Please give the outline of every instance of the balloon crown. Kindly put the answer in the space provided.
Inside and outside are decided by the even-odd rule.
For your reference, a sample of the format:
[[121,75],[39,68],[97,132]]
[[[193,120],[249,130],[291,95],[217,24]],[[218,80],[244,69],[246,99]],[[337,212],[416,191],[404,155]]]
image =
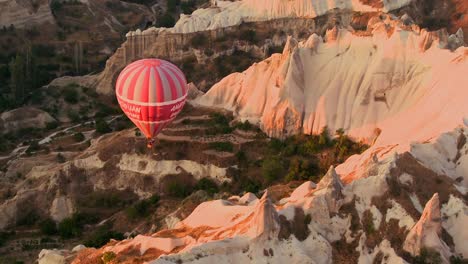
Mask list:
[[143,62],[144,65],[147,66],[151,67],[154,66],[159,66],[161,63],[162,62],[158,59],[144,59]]

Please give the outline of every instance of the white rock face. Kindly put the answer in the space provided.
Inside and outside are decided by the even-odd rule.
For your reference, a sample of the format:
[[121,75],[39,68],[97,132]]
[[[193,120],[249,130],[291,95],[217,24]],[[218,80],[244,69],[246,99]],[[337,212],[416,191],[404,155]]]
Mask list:
[[11,25],[21,28],[33,24],[37,25],[48,22],[49,23],[55,23],[52,13],[50,9],[48,0],[39,0],[35,1],[29,0],[25,0],[21,1],[17,0],[2,0],[0,3],[0,27],[8,27]]
[[385,219],[387,223],[391,220],[389,219],[394,219],[398,220],[399,227],[404,227],[408,230],[409,230],[413,227],[415,223],[413,219],[406,211],[401,205],[394,200],[391,200],[392,207],[387,210],[386,215],[386,219]]
[[[317,185],[306,181],[279,203],[273,204],[266,193],[258,200],[254,194],[246,193],[243,197],[233,196],[226,200],[213,200],[201,203],[186,219],[177,219],[170,225],[170,229],[151,235],[142,235],[102,248],[99,252],[112,251],[119,255],[125,255],[129,248],[137,249],[144,255],[154,249],[165,252],[148,263],[161,263],[165,264],[184,263],[264,263],[266,259],[270,263],[334,263],[338,253],[332,250],[334,243],[340,240],[346,241],[347,248],[354,245],[349,243],[355,241],[359,245],[353,249],[360,254],[354,262],[373,264],[381,251],[385,263],[406,263],[392,247],[388,238],[384,237],[372,248],[368,248],[366,234],[360,227],[352,226],[355,221],[362,221],[362,214],[368,210],[372,213],[375,230],[382,230],[383,224],[396,219],[400,227],[409,231],[402,248],[415,256],[419,255],[424,247],[441,252],[442,259],[446,264],[452,253],[441,237],[442,226],[452,236],[455,246],[455,253],[465,255],[467,208],[459,193],[453,194],[447,204],[442,205],[442,215],[437,193],[427,203],[421,217],[417,222],[404,208],[403,204],[411,204],[410,192],[393,197],[386,182],[391,177],[407,187],[407,180],[403,180],[392,172],[401,168],[396,167],[405,154],[393,155],[381,160],[373,158],[362,168],[364,172],[346,184],[340,179],[344,176],[338,174],[332,167]],[[372,198],[389,197],[390,208],[385,211],[380,210],[382,205],[374,204]],[[415,180],[423,175],[412,173],[411,178]],[[350,205],[356,210],[357,216],[348,210]]]
[[57,249],[52,250],[44,249],[39,253],[38,263],[41,264],[64,264],[66,263],[65,259],[66,260],[64,251],[56,250]]
[[435,250],[439,252],[444,263],[448,263],[451,255],[449,247],[445,243],[440,237],[441,233],[441,215],[440,210],[439,197],[436,192],[431,199],[427,203],[420,219],[409,232],[403,245],[403,249],[414,256],[420,256],[422,248],[427,248]]
[[388,11],[396,9],[406,5],[411,1],[407,0],[387,1],[376,1],[373,3],[365,4],[358,0],[330,1],[322,0],[242,0],[240,1],[218,1],[212,2],[211,7],[197,10],[191,14],[181,15],[180,19],[173,28],[165,29],[166,28],[150,29],[153,31],[168,31],[176,33],[185,33],[208,30],[233,26],[246,22],[262,21],[275,19],[296,17],[313,18],[322,15],[334,9],[343,9],[364,12]]
[[397,255],[393,248],[392,249],[391,244],[387,239],[383,240],[380,244],[373,249],[367,249],[365,246],[365,241],[366,237],[364,233],[360,238],[358,247],[355,249],[360,252],[360,255],[358,261],[359,264],[370,264],[374,263],[374,259],[379,252],[383,253],[384,259],[381,263],[396,264],[405,264],[409,263],[404,260],[404,259]]
[[74,211],[74,208],[72,200],[68,197],[64,196],[60,196],[58,197],[57,197],[53,200],[52,205],[50,209],[50,216],[55,222],[59,222],[66,218],[71,217]]
[[466,127],[460,127],[454,131],[448,132],[443,134],[434,141],[424,144],[413,144],[411,147],[411,154],[415,157],[427,167],[439,174],[448,176],[454,180],[456,180],[458,184],[465,188],[468,188],[468,146],[467,142],[468,132],[466,131]]
[[30,107],[22,107],[13,110],[1,113],[0,118],[0,127],[1,133],[6,133],[15,131],[20,129],[33,128],[45,128],[47,123],[57,121],[51,116],[46,112],[36,108]]
[[248,192],[242,196],[239,200],[238,203],[241,204],[249,204],[258,200],[258,198],[253,194],[254,193]]
[[[143,156],[135,154],[130,155],[125,153],[117,166],[120,170],[136,172],[155,176],[158,180],[169,174],[176,174],[180,173],[179,168],[181,168],[194,176],[198,180],[206,176],[210,177],[219,183],[226,181],[228,182],[232,179],[226,177],[226,168],[221,168],[211,164],[204,165],[190,160],[149,160]],[[142,167],[142,163],[146,164]]]
[[306,181],[293,191],[288,199],[292,201],[302,199],[307,196],[310,192],[316,188],[317,186],[316,184],[310,181]]
[[[288,134],[300,132],[318,134],[326,125],[332,133],[337,129],[342,128],[353,137],[371,142],[378,136],[375,144],[382,146],[399,144],[406,145],[415,140],[422,141],[437,137],[447,127],[456,127],[464,116],[468,116],[468,106],[465,102],[465,90],[460,88],[460,84],[468,82],[466,52],[467,48],[459,48],[453,53],[441,48],[447,44],[447,37],[443,34],[414,30],[388,18],[373,25],[373,36],[357,36],[345,30],[331,31],[327,34],[328,41],[324,42],[316,37],[314,47],[309,49],[310,44],[300,43],[295,47],[293,41],[285,47],[283,54],[275,54],[263,61],[255,64],[242,73],[233,73],[216,84],[203,96],[196,100],[200,105],[223,108],[233,111],[238,118],[259,124],[266,133],[272,136],[283,137]],[[387,28],[394,29],[394,33],[387,33]]]
[[451,195],[449,199],[448,203],[443,205],[441,211],[443,217],[447,217],[447,220],[443,221],[442,224],[443,228],[451,235],[454,241],[455,246],[455,250],[457,254],[461,254],[464,258],[468,258],[468,248],[466,245],[466,241],[468,241],[468,230],[467,226],[468,220],[468,207],[463,201],[463,200],[452,195]]

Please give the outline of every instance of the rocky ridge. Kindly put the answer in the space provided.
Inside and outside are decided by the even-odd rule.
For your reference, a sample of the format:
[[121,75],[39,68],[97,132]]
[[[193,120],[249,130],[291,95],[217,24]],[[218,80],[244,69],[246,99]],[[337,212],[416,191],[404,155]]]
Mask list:
[[[263,61],[254,65],[242,73],[233,73],[219,82],[208,92],[197,100],[200,105],[223,108],[233,111],[238,118],[259,124],[264,131],[271,136],[280,137],[300,132],[308,134],[319,134],[325,125],[332,131],[343,129],[355,138],[382,145],[387,145],[415,140],[423,140],[439,135],[442,123],[453,127],[459,124],[468,111],[462,101],[456,101],[452,94],[461,94],[455,98],[463,98],[462,91],[450,82],[465,83],[463,72],[467,69],[466,48],[460,47],[451,53],[446,47],[456,48],[457,43],[462,42],[462,38],[455,35],[449,36],[445,30],[430,32],[406,21],[383,14],[369,20],[368,31],[364,33],[337,27],[328,31],[323,38],[313,33],[307,41],[298,42],[291,37],[282,54],[275,54]],[[392,130],[399,121],[409,125],[405,132]],[[449,101],[451,106],[458,105],[456,113],[437,110],[445,107]],[[436,113],[428,120],[421,118],[429,113]],[[353,67],[344,66],[349,64],[353,60]],[[449,94],[446,89],[454,89]],[[412,120],[415,122],[406,122],[401,120]],[[356,61],[355,58],[367,58]],[[382,83],[389,84],[383,88]],[[445,97],[440,95],[443,90]]]
[[[73,263],[90,263],[106,252],[115,252],[115,262],[128,263],[137,259],[151,263],[193,263],[219,261],[229,261],[234,263],[255,262],[267,259],[273,263],[282,263],[286,258],[293,263],[313,262],[318,263],[372,263],[382,258],[392,263],[411,263],[414,257],[419,257],[421,250],[434,250],[445,264],[452,255],[466,257],[463,247],[455,242],[467,238],[463,231],[464,225],[460,220],[466,213],[456,216],[453,212],[467,206],[463,196],[455,187],[456,183],[442,175],[428,173],[429,169],[421,165],[415,171],[413,153],[405,152],[375,162],[362,169],[369,170],[369,174],[346,184],[340,180],[347,175],[338,175],[332,167],[317,185],[307,181],[295,190],[291,196],[276,203],[272,203],[266,191],[260,199],[253,199],[248,203],[242,203],[237,199],[207,201],[198,206],[191,214],[172,229],[164,230],[151,235],[144,235],[118,242],[114,241],[100,249],[86,249],[79,254]],[[417,211],[414,199],[427,203],[422,214]],[[410,184],[400,178],[407,178],[406,174],[418,181]],[[427,187],[419,193],[414,184],[422,184]],[[450,239],[442,235],[443,228],[449,233]],[[441,216],[441,210],[445,212],[452,211]],[[433,184],[436,180],[442,183]]]

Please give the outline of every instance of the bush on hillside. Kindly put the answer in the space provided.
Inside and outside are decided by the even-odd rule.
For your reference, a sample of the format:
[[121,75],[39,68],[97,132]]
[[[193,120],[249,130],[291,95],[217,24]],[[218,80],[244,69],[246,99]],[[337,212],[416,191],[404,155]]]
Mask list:
[[64,100],[69,103],[71,104],[75,104],[78,103],[79,99],[79,94],[77,90],[78,88],[78,86],[74,85],[70,85],[64,88]]
[[84,140],[85,138],[84,134],[80,132],[76,132],[78,133],[73,134],[73,138],[76,142],[80,142]]
[[262,174],[268,184],[280,178],[283,169],[282,162],[278,156],[274,155],[265,158],[262,163]]
[[106,121],[101,118],[97,118],[99,119],[96,119],[96,132],[100,134],[103,134],[108,133],[112,131],[110,127],[109,126]]
[[156,25],[157,27],[161,27],[170,28],[174,26],[176,22],[176,21],[173,16],[170,13],[166,13],[163,15],[157,20]]
[[57,226],[55,222],[52,219],[48,218],[43,220],[39,223],[39,227],[41,231],[41,233],[48,236],[57,234]]
[[218,151],[229,152],[233,152],[234,147],[232,143],[230,142],[211,142],[209,145],[210,148]]
[[212,195],[218,192],[219,189],[217,185],[212,179],[206,177],[201,179],[200,179],[195,186],[194,189],[199,190],[203,190],[207,192],[208,194]]
[[122,233],[111,230],[111,229],[108,225],[104,225],[104,226],[99,227],[96,231],[92,233],[90,237],[89,237],[85,240],[84,245],[87,247],[91,247],[98,248],[103,246],[108,243],[110,239],[122,240],[124,239],[124,235]]
[[175,181],[168,184],[168,194],[174,197],[183,198],[184,198],[191,194],[192,192],[192,188],[186,184],[182,183],[179,183]]

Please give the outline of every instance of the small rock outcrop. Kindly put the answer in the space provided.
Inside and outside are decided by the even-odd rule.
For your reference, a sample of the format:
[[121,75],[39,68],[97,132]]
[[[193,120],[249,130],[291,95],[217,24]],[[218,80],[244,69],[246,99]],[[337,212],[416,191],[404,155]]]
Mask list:
[[278,214],[273,204],[268,196],[268,191],[266,191],[258,202],[253,211],[252,219],[250,222],[250,227],[247,233],[251,238],[265,238],[267,239],[273,237],[279,230],[279,221]]
[[410,231],[405,240],[402,248],[414,256],[419,256],[424,248],[430,249],[439,252],[444,263],[448,263],[451,255],[449,247],[445,243],[440,237],[442,232],[439,196],[436,192],[431,199],[427,202],[423,212],[419,220]]
[[291,201],[298,200],[303,198],[306,196],[313,190],[317,187],[317,185],[311,181],[306,181],[308,182],[305,182],[295,189],[291,194],[288,200]]
[[57,222],[59,222],[66,218],[71,217],[74,211],[74,208],[72,200],[68,197],[64,196],[57,196],[53,201],[50,210],[50,215],[53,220]]
[[338,175],[335,170],[333,166],[331,166],[326,174],[317,185],[317,193],[323,194],[328,206],[329,212],[337,212],[342,202],[343,197],[344,197],[342,192],[343,188],[343,183]]
[[17,130],[29,128],[45,128],[47,124],[56,121],[51,115],[44,111],[33,107],[22,107],[16,109],[1,113],[0,118],[0,124],[1,132],[4,133],[12,132]]
[[259,199],[252,193],[250,192],[246,192],[238,201],[238,203],[242,205],[247,205],[255,201]]
[[26,1],[12,0],[2,0],[0,3],[0,27],[9,27],[12,25],[18,28],[23,28],[30,25],[46,23],[55,23],[53,15],[49,6],[49,1],[47,0]]
[[64,264],[66,263],[66,259],[65,254],[66,256],[66,251],[53,249],[54,250],[43,249],[39,254],[38,263],[41,264]]

